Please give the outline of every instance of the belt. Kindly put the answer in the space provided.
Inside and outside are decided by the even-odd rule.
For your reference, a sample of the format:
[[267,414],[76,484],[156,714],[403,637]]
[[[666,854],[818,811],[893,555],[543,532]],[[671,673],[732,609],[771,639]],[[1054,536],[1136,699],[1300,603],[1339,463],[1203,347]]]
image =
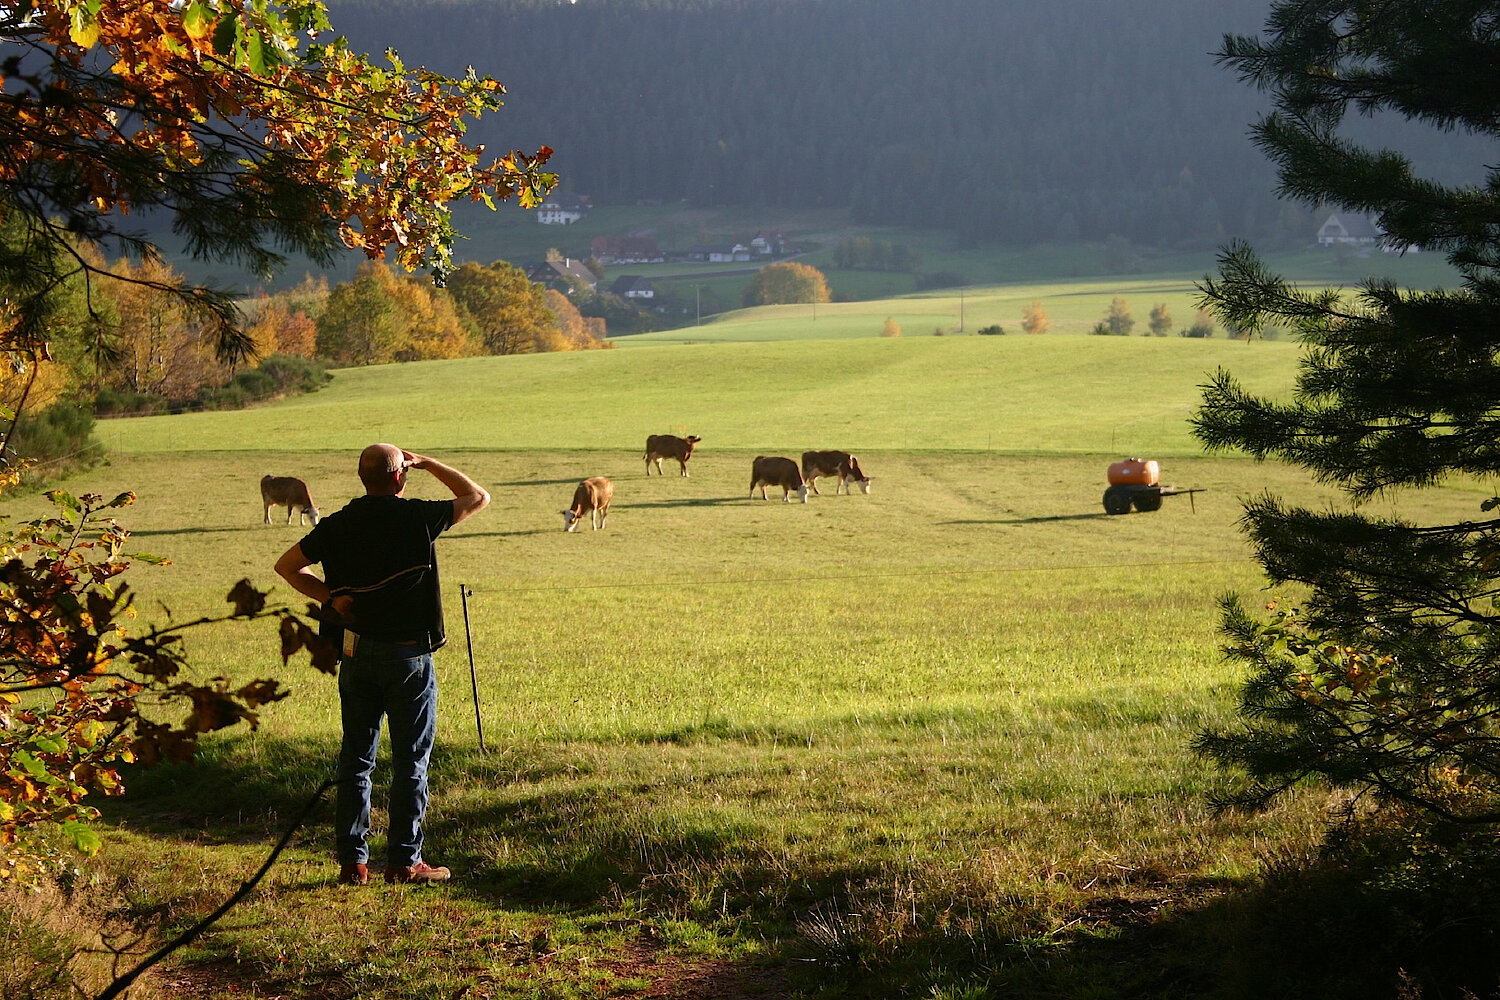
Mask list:
[[347,629],[344,634],[343,653],[344,657],[360,656],[369,658],[408,659],[432,652],[432,645],[426,638],[406,640],[385,640],[367,636],[361,636]]

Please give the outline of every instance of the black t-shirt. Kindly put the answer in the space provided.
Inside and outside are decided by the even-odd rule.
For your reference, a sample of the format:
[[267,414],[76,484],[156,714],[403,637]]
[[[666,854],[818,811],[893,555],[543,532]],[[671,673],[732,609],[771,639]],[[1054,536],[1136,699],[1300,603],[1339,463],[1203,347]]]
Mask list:
[[390,642],[427,641],[434,650],[446,642],[434,540],[453,523],[453,502],[366,495],[351,500],[344,508],[325,517],[301,540],[300,547],[307,560],[323,564],[325,581],[336,596],[349,593],[354,599],[353,611],[346,618],[351,629],[359,635]]

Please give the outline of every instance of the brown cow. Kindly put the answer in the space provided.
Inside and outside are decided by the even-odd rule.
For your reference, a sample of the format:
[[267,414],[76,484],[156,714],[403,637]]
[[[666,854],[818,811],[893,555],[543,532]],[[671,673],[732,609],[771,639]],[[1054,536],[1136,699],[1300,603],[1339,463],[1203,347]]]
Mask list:
[[612,482],[607,477],[590,477],[580,482],[575,490],[571,508],[563,511],[565,531],[573,532],[584,514],[590,514],[593,530],[600,530],[605,524],[614,489]]
[[648,477],[654,460],[658,473],[664,475],[661,466],[663,458],[674,458],[679,462],[682,476],[689,476],[686,463],[692,454],[695,444],[702,440],[699,436],[693,435],[683,438],[670,435],[650,435],[647,440],[645,450],[645,458]]
[[754,498],[756,488],[760,488],[762,499],[767,499],[765,486],[780,486],[784,491],[783,502],[790,502],[790,494],[795,489],[798,496],[798,502],[807,503],[807,487],[795,461],[788,458],[758,456],[753,460],[750,493],[750,499]]
[[311,500],[307,485],[298,478],[273,476],[268,474],[262,478],[260,486],[265,512],[264,523],[270,524],[269,510],[273,506],[284,506],[288,508],[287,523],[290,524],[294,513],[298,515],[299,524],[305,524],[304,515],[315,527],[320,519],[320,513]]
[[815,480],[821,476],[837,477],[835,496],[839,494],[840,485],[852,496],[852,483],[859,483],[864,494],[870,494],[870,478],[863,473],[855,456],[845,451],[830,450],[804,452],[802,456],[802,474],[812,492],[820,496]]

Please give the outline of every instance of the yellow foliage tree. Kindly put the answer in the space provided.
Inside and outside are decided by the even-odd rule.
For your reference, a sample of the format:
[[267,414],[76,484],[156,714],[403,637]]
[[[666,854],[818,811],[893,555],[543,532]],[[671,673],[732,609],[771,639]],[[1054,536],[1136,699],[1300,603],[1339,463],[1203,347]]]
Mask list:
[[807,265],[792,261],[770,264],[758,270],[743,293],[743,302],[747,306],[794,303],[817,303],[830,301],[830,295],[825,276],[817,269]]
[[524,271],[504,261],[496,261],[487,266],[467,262],[455,271],[447,286],[481,340],[484,353],[496,355],[546,352],[569,349],[570,345],[564,337],[553,312],[549,311],[543,289],[529,281]]
[[1023,331],[1028,334],[1044,334],[1051,328],[1051,320],[1049,314],[1040,301],[1033,301],[1023,309],[1022,326]]
[[178,273],[155,257],[135,264],[123,260],[111,268],[112,277],[102,280],[100,290],[115,302],[116,320],[106,328],[114,359],[100,368],[97,378],[100,387],[177,400],[191,399],[202,387],[220,384],[228,377],[228,367],[218,359],[215,343],[198,313],[187,307],[179,297],[165,289],[181,281]]
[[547,289],[544,295],[546,305],[556,319],[559,330],[569,349],[593,349],[608,346],[606,339],[606,320],[601,317],[584,317],[567,296],[553,289]]
[[408,277],[395,277],[394,296],[399,318],[405,325],[409,348],[398,355],[398,360],[423,360],[465,357],[476,353],[475,346],[459,316],[453,299],[447,291]]
[[293,308],[290,299],[281,296],[266,297],[257,305],[245,331],[253,343],[256,356],[265,357],[277,353],[307,358],[314,357],[316,346],[316,325],[303,309]]

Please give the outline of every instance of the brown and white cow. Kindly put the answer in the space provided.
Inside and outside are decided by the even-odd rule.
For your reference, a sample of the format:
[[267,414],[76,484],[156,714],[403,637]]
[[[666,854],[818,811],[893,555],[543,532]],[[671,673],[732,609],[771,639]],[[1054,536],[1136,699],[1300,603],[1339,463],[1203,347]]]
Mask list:
[[613,483],[607,477],[590,477],[580,482],[575,490],[570,509],[561,511],[564,518],[564,530],[570,532],[575,530],[582,517],[586,514],[590,516],[593,530],[599,530],[604,526],[614,491]]
[[648,477],[653,461],[659,474],[664,474],[661,465],[663,458],[675,458],[679,463],[682,476],[689,476],[686,463],[692,454],[695,444],[702,440],[699,436],[693,435],[683,438],[670,435],[650,435],[647,440],[645,450],[646,469]]
[[784,502],[790,502],[793,489],[797,492],[798,502],[807,503],[807,487],[795,461],[784,457],[774,457],[758,456],[753,460],[749,498],[754,499],[756,488],[760,489],[762,499],[767,499],[766,486],[778,486],[784,489]]
[[267,475],[261,479],[261,494],[265,510],[264,524],[271,524],[269,513],[272,506],[284,506],[288,508],[287,523],[290,524],[294,513],[298,516],[299,524],[306,524],[304,517],[309,518],[314,526],[318,524],[321,514],[312,501],[306,484],[298,478]]
[[834,450],[803,452],[801,469],[803,477],[814,494],[820,494],[816,486],[816,479],[821,476],[838,477],[835,494],[839,495],[839,486],[852,495],[852,483],[860,484],[863,494],[869,494],[871,479],[863,473],[856,457],[847,452]]

